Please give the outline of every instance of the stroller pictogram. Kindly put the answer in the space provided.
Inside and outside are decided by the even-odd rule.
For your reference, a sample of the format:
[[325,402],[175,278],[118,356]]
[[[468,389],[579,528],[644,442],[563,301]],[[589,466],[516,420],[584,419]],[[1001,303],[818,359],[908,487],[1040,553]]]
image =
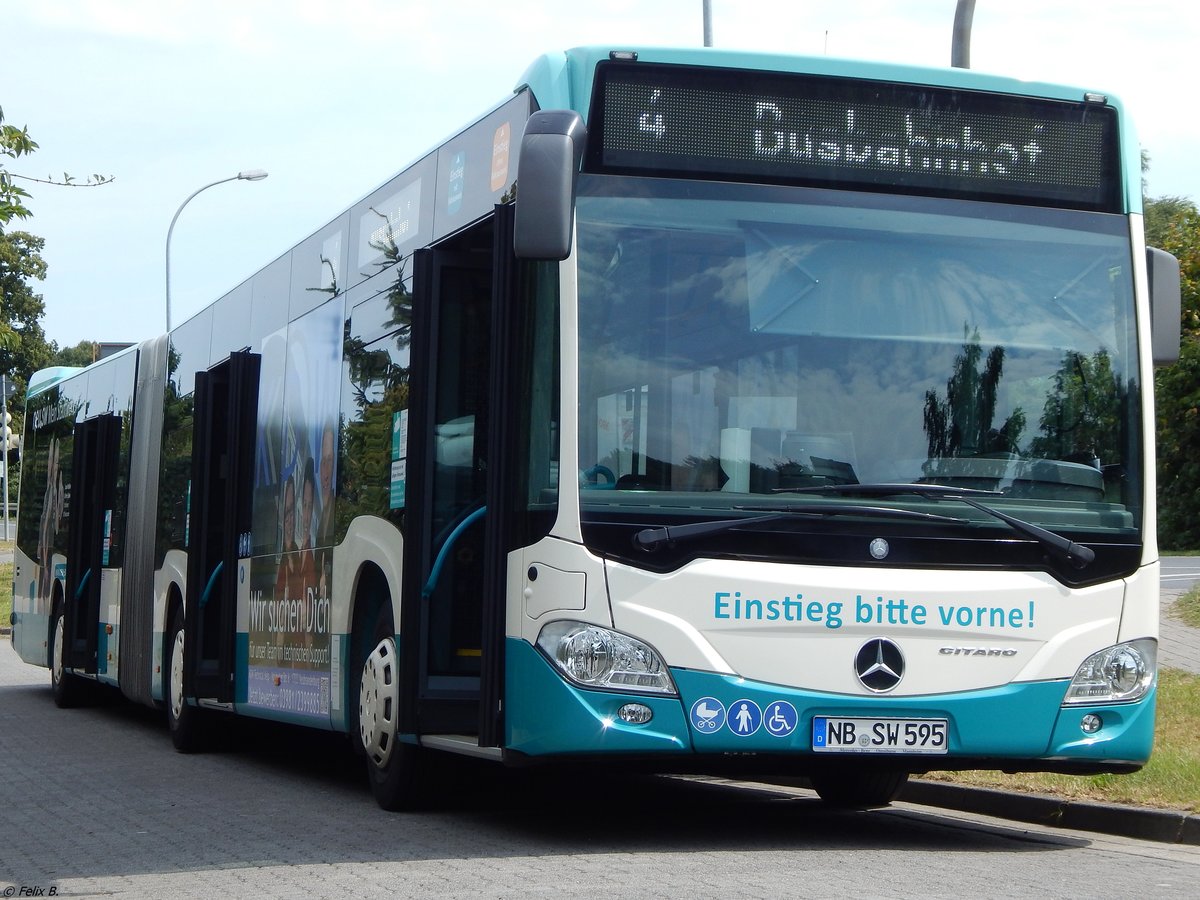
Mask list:
[[725,708],[719,701],[711,697],[705,697],[698,700],[692,705],[690,718],[693,726],[697,731],[705,733],[714,733],[721,728],[725,720]]

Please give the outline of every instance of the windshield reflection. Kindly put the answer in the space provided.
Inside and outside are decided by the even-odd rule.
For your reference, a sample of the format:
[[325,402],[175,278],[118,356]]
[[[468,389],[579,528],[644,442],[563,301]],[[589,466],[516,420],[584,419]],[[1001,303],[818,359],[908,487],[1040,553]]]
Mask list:
[[[580,306],[580,457],[585,517],[590,504],[644,506],[644,492],[672,492],[676,511],[690,505],[702,516],[746,502],[746,496],[828,485],[870,483],[932,483],[999,492],[998,502],[1032,503],[1024,518],[1130,532],[1138,522],[1140,458],[1132,284],[1127,224],[1122,217],[985,204],[784,188],[590,176],[583,180],[578,206]],[[1080,503],[1095,516],[1080,520]]]

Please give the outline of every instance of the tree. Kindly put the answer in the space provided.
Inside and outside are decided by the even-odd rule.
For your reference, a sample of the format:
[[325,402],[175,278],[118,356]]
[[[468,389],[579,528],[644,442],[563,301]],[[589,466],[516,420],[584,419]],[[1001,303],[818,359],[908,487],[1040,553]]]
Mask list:
[[33,372],[50,364],[54,349],[47,341],[40,322],[45,312],[45,304],[40,294],[33,293],[31,281],[44,279],[47,267],[40,254],[45,240],[23,231],[0,232],[0,320],[9,330],[10,340],[0,348],[0,371],[23,387]]
[[27,128],[6,124],[0,108],[0,371],[23,388],[33,372],[50,364],[57,347],[47,341],[40,322],[46,310],[41,296],[32,290],[30,283],[44,279],[47,266],[41,255],[45,240],[24,231],[8,231],[7,227],[15,220],[29,219],[32,214],[24,202],[31,196],[16,180],[74,187],[93,186],[110,183],[113,179],[109,176],[92,175],[82,182],[65,173],[60,180],[50,177],[43,179],[9,171],[6,161],[20,159],[34,152],[39,146],[29,135]]
[[[0,108],[0,373],[13,381],[19,391],[13,397],[21,397],[32,373],[48,365],[57,347],[47,342],[40,321],[45,312],[43,298],[31,289],[31,281],[44,279],[47,266],[41,255],[45,240],[24,231],[7,231],[10,222],[31,218],[32,213],[24,202],[31,196],[15,179],[61,186],[82,187],[111,183],[113,177],[93,175],[82,182],[65,173],[60,181],[50,176],[44,179],[11,172],[6,161],[21,159],[39,148],[26,129],[6,124]],[[21,403],[14,402],[14,431],[20,431]]]
[[1168,548],[1185,549],[1200,547],[1200,210],[1189,200],[1170,197],[1147,201],[1145,218],[1148,243],[1168,251],[1179,259],[1181,268],[1181,354],[1177,364],[1159,369],[1155,374],[1157,447],[1158,525],[1161,545]]
[[56,347],[50,365],[60,366],[83,367],[89,365],[97,359],[99,346],[97,342],[84,340],[73,346],[61,348]]
[[[28,218],[31,214],[22,201],[29,196],[26,191],[13,182],[13,175],[8,172],[0,158],[0,230],[14,218]],[[29,137],[27,129],[4,124],[3,110],[0,108],[0,156],[15,159],[34,151],[38,145]]]
[[14,179],[63,187],[93,187],[111,183],[115,177],[92,174],[82,181],[65,172],[60,180],[51,176],[41,178],[12,172],[4,165],[4,157],[15,159],[31,154],[39,145],[29,136],[27,128],[4,124],[3,111],[0,107],[0,232],[14,219],[25,219],[33,215],[24,202],[31,195],[16,183]]
[[[37,144],[29,137],[27,129],[5,124],[2,108],[0,110],[0,238],[5,235],[5,226],[14,219],[28,218],[31,214],[23,202],[29,195],[25,190],[14,183],[13,176],[4,164],[5,158],[15,159],[30,153],[37,148]],[[19,339],[5,317],[0,319],[0,349],[9,350],[17,344]],[[7,253],[4,262],[7,270],[8,258]],[[44,262],[41,270],[44,276]],[[6,370],[8,374],[12,374],[11,370]],[[7,283],[5,297],[7,300]]]

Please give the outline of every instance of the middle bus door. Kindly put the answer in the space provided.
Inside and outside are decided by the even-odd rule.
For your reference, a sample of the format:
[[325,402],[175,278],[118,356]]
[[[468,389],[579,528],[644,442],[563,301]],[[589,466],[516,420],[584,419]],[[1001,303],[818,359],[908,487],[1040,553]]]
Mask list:
[[245,351],[231,354],[229,359],[196,376],[188,549],[185,630],[185,694],[230,703],[234,698],[234,671],[239,559],[248,556],[251,526],[253,458],[257,426],[257,402],[261,356]]
[[407,502],[404,600],[401,627],[402,698],[400,724],[404,733],[476,736],[481,746],[497,746],[496,726],[502,671],[491,631],[504,626],[505,562],[497,557],[498,499],[496,481],[504,466],[494,434],[496,298],[506,293],[496,288],[507,281],[507,266],[496,264],[505,242],[507,215],[494,216],[429,250],[417,251],[414,268],[413,375],[408,443]]

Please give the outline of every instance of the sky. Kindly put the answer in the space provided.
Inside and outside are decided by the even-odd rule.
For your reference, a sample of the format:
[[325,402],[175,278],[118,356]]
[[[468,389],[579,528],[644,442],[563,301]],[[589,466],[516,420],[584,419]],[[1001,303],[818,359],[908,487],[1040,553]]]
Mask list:
[[[201,192],[181,213],[171,240],[172,323],[178,326],[507,96],[533,59],[545,52],[590,44],[624,47],[701,45],[703,0],[568,0],[564,2],[453,0],[0,0],[0,104],[7,123],[27,127],[40,150],[8,165],[11,172],[39,177],[104,175],[115,180],[101,187],[30,186],[32,218],[14,226],[44,237],[48,277],[35,287],[45,300],[44,330],[60,347],[94,341],[140,341],[165,331],[165,257],[168,226],[180,205],[197,188],[252,168],[270,172],[263,182],[232,181]],[[1141,146],[1150,154],[1149,193],[1200,200],[1200,119],[1187,99],[1200,38],[1200,19],[1189,0],[976,0],[971,47],[972,69],[1030,80],[1069,84],[1119,97],[1135,122]],[[949,66],[954,0],[711,0],[714,47]]]

